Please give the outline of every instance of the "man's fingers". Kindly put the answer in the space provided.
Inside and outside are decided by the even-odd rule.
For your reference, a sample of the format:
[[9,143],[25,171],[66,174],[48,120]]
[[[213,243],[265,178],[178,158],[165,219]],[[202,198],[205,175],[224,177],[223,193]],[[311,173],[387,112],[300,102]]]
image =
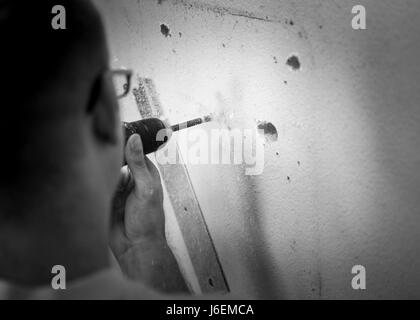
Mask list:
[[156,166],[150,159],[146,157],[145,160],[147,167],[149,172],[153,178],[158,180],[159,182],[160,180],[160,175],[158,170]]
[[159,174],[157,169],[154,165],[151,160],[144,156],[142,142],[140,136],[136,135],[132,135],[128,140],[125,153],[126,155],[126,160],[135,184],[134,192],[138,199],[144,200],[148,199],[148,200],[152,199],[154,195],[161,192],[161,183]]
[[116,191],[116,193],[125,193],[128,188],[131,176],[127,166],[123,167],[122,167],[120,171],[120,176]]
[[126,150],[126,158],[128,166],[135,183],[135,193],[139,198],[143,198],[145,193],[149,193],[149,191],[153,186],[151,183],[151,175],[149,166],[148,161],[150,160],[146,158],[143,152],[143,147],[141,139],[139,135],[135,134],[130,137],[127,143]]
[[118,227],[119,224],[123,223],[124,219],[124,209],[127,197],[134,187],[134,182],[129,171],[127,167],[123,167],[121,170],[120,179],[116,191],[114,195],[112,206],[112,214],[111,216],[112,228]]
[[145,161],[145,157],[143,151],[143,145],[140,137],[138,134],[134,134],[129,137],[125,150],[125,155],[128,166],[136,179],[137,174],[140,170],[140,173],[145,170],[147,170],[147,166]]

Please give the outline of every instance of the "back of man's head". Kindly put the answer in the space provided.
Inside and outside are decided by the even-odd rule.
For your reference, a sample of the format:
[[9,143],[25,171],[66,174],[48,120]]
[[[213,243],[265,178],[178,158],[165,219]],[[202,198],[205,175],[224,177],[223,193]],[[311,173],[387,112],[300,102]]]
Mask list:
[[[0,0],[0,36],[1,42],[0,59],[1,69],[0,82],[2,113],[2,120],[0,124],[0,139],[2,150],[0,164],[0,186],[21,182],[24,175],[27,180],[27,174],[47,174],[54,171],[55,161],[62,156],[71,158],[78,150],[73,144],[81,143],[78,138],[77,119],[85,112],[92,94],[95,78],[106,67],[107,59],[103,28],[99,15],[88,0],[35,1],[31,0]],[[53,13],[53,9],[59,3],[65,10],[65,29],[54,29],[52,22],[57,13]],[[65,141],[60,137],[69,137]],[[42,166],[49,170],[43,171]]]

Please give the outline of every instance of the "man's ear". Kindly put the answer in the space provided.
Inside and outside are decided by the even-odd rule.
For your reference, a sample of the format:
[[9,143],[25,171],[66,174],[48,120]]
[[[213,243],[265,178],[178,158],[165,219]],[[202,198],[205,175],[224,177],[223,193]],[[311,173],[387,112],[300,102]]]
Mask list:
[[118,105],[115,94],[112,87],[104,75],[100,75],[96,79],[92,87],[91,86],[90,96],[87,108],[88,113],[92,119],[93,131],[96,137],[103,142],[114,144],[118,142],[118,128],[121,126],[118,114]]

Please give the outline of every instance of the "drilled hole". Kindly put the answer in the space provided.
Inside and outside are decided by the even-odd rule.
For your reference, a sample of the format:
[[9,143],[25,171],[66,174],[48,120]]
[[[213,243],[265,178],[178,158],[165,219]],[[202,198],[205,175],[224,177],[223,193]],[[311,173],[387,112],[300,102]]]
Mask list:
[[160,28],[162,35],[165,35],[163,36],[167,37],[171,36],[169,27],[167,25],[163,24],[162,25],[161,23]]
[[214,287],[214,283],[212,278],[210,278],[209,277],[208,282],[211,287]]
[[293,56],[289,57],[286,63],[292,70],[297,71],[300,69],[301,65],[301,64],[298,57],[295,55],[291,55]]

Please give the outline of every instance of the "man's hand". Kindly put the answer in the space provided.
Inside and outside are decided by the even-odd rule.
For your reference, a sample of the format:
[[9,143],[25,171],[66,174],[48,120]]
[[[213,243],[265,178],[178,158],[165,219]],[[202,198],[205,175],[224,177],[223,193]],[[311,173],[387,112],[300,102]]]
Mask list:
[[139,135],[132,135],[129,139],[125,148],[125,157],[129,168],[122,168],[121,180],[115,195],[112,214],[110,246],[123,271],[128,277],[141,280],[152,287],[169,292],[176,291],[188,291],[177,264],[167,244],[165,234],[165,219],[163,207],[163,192],[159,172],[152,162],[143,154],[143,145]]
[[147,241],[166,242],[165,235],[165,220],[163,208],[163,192],[159,173],[157,169],[154,165],[143,153],[142,141],[138,135],[132,135],[128,141],[125,150],[125,155],[128,166],[121,169],[121,179],[114,198],[111,231],[111,248],[117,256],[122,254],[130,247],[137,243]]

